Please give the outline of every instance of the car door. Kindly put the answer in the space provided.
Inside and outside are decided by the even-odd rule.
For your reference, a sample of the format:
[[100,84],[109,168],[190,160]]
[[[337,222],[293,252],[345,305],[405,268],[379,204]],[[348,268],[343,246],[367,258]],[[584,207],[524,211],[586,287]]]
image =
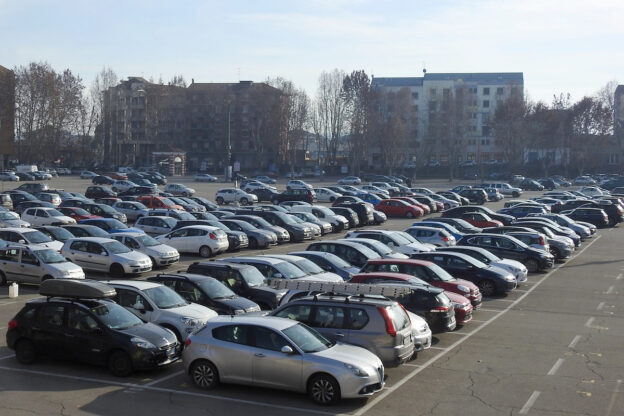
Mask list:
[[107,344],[104,334],[103,329],[95,318],[87,311],[73,305],[68,307],[67,330],[64,332],[65,348],[73,353],[73,356],[83,362],[98,364],[105,362],[107,350]]
[[167,237],[166,244],[175,248],[181,252],[187,252],[187,247],[188,245],[186,241],[188,233],[188,229],[180,229],[170,233]]
[[19,268],[20,268],[19,273],[22,281],[28,283],[40,283],[41,279],[41,271],[40,262],[34,254],[27,249],[20,249],[21,254]]
[[71,355],[71,351],[67,351],[67,342],[65,338],[66,326],[66,312],[68,305],[50,303],[42,306],[38,318],[37,324],[31,328],[33,336],[33,342],[38,351],[57,358],[66,358]]
[[90,269],[104,272],[108,272],[110,268],[111,259],[108,253],[103,246],[96,242],[88,241],[87,244],[87,251],[85,261],[91,265]]
[[329,339],[342,342],[348,342],[349,338],[349,330],[347,326],[347,320],[345,308],[341,306],[327,305],[317,305],[310,321],[310,326],[314,328]]
[[76,240],[71,243],[69,249],[63,252],[64,256],[76,264],[86,269],[92,270],[92,264],[89,262],[87,246],[87,242],[83,240]]
[[[224,382],[233,382],[245,384],[251,384],[253,381],[252,371],[254,354],[259,350],[252,344],[253,327],[248,325],[225,325],[213,329],[212,334],[214,341],[210,347],[211,359],[213,360],[219,371],[220,380]],[[274,367],[273,371],[276,372]]]
[[[281,334],[274,330],[259,326],[254,326],[254,342],[255,350],[252,359],[252,378],[255,385],[285,389],[296,390],[300,388],[302,381],[302,357],[291,343]],[[289,346],[294,352],[289,354],[280,351],[285,346]]]
[[21,281],[20,276],[20,264],[19,260],[20,256],[20,248],[7,248],[0,251],[0,259],[1,269],[8,281],[15,280]]

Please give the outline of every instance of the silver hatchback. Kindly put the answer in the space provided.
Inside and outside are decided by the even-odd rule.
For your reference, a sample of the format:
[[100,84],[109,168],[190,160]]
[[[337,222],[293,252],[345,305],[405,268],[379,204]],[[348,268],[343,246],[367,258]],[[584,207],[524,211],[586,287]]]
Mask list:
[[186,371],[195,386],[205,389],[216,388],[220,382],[245,384],[307,393],[314,402],[324,405],[336,404],[341,398],[353,398],[370,396],[384,387],[384,368],[378,357],[363,348],[331,341],[307,326],[288,319],[269,317],[253,317],[241,315],[217,317],[208,321],[204,327],[187,339],[183,353],[183,361]]

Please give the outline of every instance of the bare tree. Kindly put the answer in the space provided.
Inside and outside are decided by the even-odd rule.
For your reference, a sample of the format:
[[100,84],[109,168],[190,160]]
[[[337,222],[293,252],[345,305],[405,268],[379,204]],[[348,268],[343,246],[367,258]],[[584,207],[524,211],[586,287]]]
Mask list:
[[186,88],[187,86],[187,84],[183,76],[181,75],[174,75],[170,81],[169,80],[168,85],[182,87]]
[[592,97],[585,97],[573,105],[571,111],[572,115],[571,124],[572,133],[571,144],[573,160],[582,175],[588,166],[592,164],[594,168],[600,161],[592,159],[596,152],[593,150],[606,146],[613,128],[613,113],[603,103]]
[[322,72],[319,78],[319,86],[316,99],[316,113],[314,125],[316,131],[321,138],[326,159],[326,163],[331,166],[335,166],[337,154],[342,137],[346,131],[347,123],[347,119],[346,102],[342,91],[345,75],[343,71],[336,69],[330,72]]
[[500,143],[503,150],[506,161],[511,169],[517,169],[523,164],[523,154],[527,141],[526,118],[530,109],[530,104],[527,99],[519,95],[511,95],[508,99],[498,104],[494,116],[493,125],[494,134],[496,138]]
[[346,102],[346,113],[350,129],[347,144],[349,159],[352,173],[359,176],[362,165],[365,158],[368,153],[370,141],[369,132],[369,123],[371,108],[371,100],[370,79],[364,70],[353,71],[353,72],[345,77],[343,83],[343,95]]
[[615,90],[619,83],[615,80],[611,80],[604,86],[598,90],[595,94],[595,99],[602,103],[603,106],[613,113],[615,109]]

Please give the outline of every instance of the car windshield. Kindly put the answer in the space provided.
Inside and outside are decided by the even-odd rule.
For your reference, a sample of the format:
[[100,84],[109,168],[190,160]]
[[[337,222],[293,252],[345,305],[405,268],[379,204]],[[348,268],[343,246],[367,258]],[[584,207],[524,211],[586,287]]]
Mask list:
[[409,242],[410,243],[418,243],[418,241],[408,233],[403,231],[395,231],[395,235],[399,235]]
[[21,218],[16,214],[16,213],[8,211],[1,211],[0,214],[0,219],[3,220],[17,220]]
[[541,232],[546,235],[546,236],[550,238],[554,238],[556,237],[554,233],[548,228],[543,226]]
[[177,214],[180,218],[182,220],[194,220],[196,219],[193,215],[188,212],[184,211],[185,212],[177,212]]
[[251,224],[248,223],[244,221],[239,221],[235,223],[232,224],[238,225],[242,230],[246,231],[257,230],[257,228]]
[[370,241],[365,241],[367,242],[359,241],[357,242],[360,243],[364,245],[369,247],[379,254],[382,255],[387,255],[392,253],[392,249],[391,249],[386,245],[385,244],[378,241],[372,240]]
[[41,250],[33,251],[42,262],[48,264],[61,263],[68,262],[58,251],[51,249],[45,249]]
[[74,238],[74,235],[65,229],[63,228],[58,227],[54,227],[46,231],[52,235],[54,239],[61,241],[65,241],[71,238]]
[[91,214],[87,211],[81,208],[76,208],[78,207],[71,209],[75,215],[82,216],[90,216]]
[[295,215],[291,215],[290,217],[295,221],[293,222],[300,223],[305,223],[305,221],[297,216]]
[[264,276],[254,267],[246,267],[238,270],[243,278],[250,287],[255,287],[262,286],[266,284],[266,280]]
[[165,205],[171,206],[176,205],[171,199],[167,198],[162,198],[162,203]]
[[128,227],[126,225],[119,221],[115,219],[108,219],[106,220],[111,229],[127,229]]
[[394,242],[399,245],[407,245],[413,242],[411,241],[410,241],[401,234],[397,233],[392,233],[391,237]]
[[144,293],[156,304],[158,308],[163,309],[169,309],[184,306],[190,304],[177,293],[168,287],[166,286],[159,286],[144,290]]
[[[162,217],[164,218],[160,218],[170,227],[168,228],[173,228],[177,224],[177,220],[171,217]],[[193,219],[195,219],[194,217]]]
[[109,328],[116,330],[122,330],[141,325],[144,323],[136,316],[123,307],[111,302],[112,303],[108,303],[91,308],[90,311],[99,318],[101,322]]
[[427,267],[427,272],[428,272],[430,276],[435,274],[435,278],[441,281],[453,281],[456,279],[453,277],[447,272],[439,266],[436,264],[432,264],[428,266]]
[[253,217],[255,218],[249,220],[252,221],[253,221],[254,224],[258,224],[261,227],[271,228],[273,227],[269,222],[262,218],[258,217]]
[[336,215],[335,213],[328,208],[326,207],[315,207],[316,209],[325,215],[331,217]]
[[155,246],[162,245],[162,243],[147,235],[143,234],[142,235],[138,235],[135,237],[140,243],[146,247],[151,247]]
[[28,232],[23,232],[24,237],[29,243],[38,244],[51,242],[54,241],[47,236],[39,231],[30,231]]
[[205,279],[197,282],[198,286],[212,299],[227,299],[236,297],[236,294],[227,287],[222,283],[214,279]]
[[98,208],[99,206],[101,208],[103,212],[111,214],[118,214],[118,211],[108,205],[104,204],[98,204]]
[[302,258],[302,259],[294,261],[294,264],[298,267],[304,271],[309,274],[315,274],[324,273],[324,270],[321,268],[316,264],[308,259],[304,258]]
[[336,343],[326,338],[314,329],[310,328],[303,324],[298,323],[282,331],[295,345],[305,353],[311,353],[323,351],[332,347]]
[[274,265],[277,272],[281,274],[283,278],[290,279],[295,279],[305,277],[307,274],[302,270],[296,266],[290,263],[284,261]]
[[116,241],[105,242],[101,244],[108,250],[106,251],[108,251],[113,254],[119,254],[128,253],[132,251],[132,250],[127,247],[123,244],[118,241],[114,240]]
[[277,217],[281,219],[285,224],[297,224],[297,223],[293,217],[293,216],[284,213],[276,212]]

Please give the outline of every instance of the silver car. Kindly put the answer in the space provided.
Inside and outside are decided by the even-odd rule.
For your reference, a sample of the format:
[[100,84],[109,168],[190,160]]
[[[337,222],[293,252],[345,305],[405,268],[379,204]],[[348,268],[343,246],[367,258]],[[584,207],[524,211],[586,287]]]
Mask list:
[[140,229],[149,235],[153,236],[162,235],[171,232],[175,226],[178,220],[168,216],[147,216],[138,218],[134,225],[135,228]]
[[205,389],[214,389],[221,382],[253,385],[307,393],[314,402],[323,405],[335,404],[342,398],[354,398],[370,396],[384,387],[384,368],[378,357],[363,348],[331,341],[307,326],[289,319],[270,317],[253,317],[241,315],[233,317],[228,316],[213,318],[198,332],[190,336],[183,352],[183,361],[186,372],[195,386]]
[[5,285],[8,281],[12,281],[38,284],[46,279],[59,278],[84,279],[85,275],[81,267],[67,260],[55,250],[47,248],[18,246],[12,246],[0,250],[0,285]]
[[69,239],[65,242],[60,251],[63,256],[84,269],[108,273],[115,277],[122,277],[127,274],[138,274],[148,272],[152,270],[152,263],[148,256],[137,251],[132,250],[122,244],[118,241],[110,238],[90,237]]
[[140,217],[149,215],[149,208],[143,204],[139,202],[133,201],[117,201],[111,206],[116,210],[126,215],[127,219],[131,221],[135,221]]
[[30,227],[30,223],[20,219],[19,215],[11,211],[0,211],[0,227],[4,228],[7,227],[18,227],[25,228]]
[[421,243],[429,243],[439,247],[454,246],[456,242],[455,238],[447,231],[443,229],[425,226],[413,226],[405,230],[405,231]]
[[153,264],[153,267],[165,267],[178,262],[180,258],[179,252],[174,248],[164,244],[145,234],[136,232],[124,232],[111,235],[112,238],[120,242],[129,248],[147,255],[151,260]]

